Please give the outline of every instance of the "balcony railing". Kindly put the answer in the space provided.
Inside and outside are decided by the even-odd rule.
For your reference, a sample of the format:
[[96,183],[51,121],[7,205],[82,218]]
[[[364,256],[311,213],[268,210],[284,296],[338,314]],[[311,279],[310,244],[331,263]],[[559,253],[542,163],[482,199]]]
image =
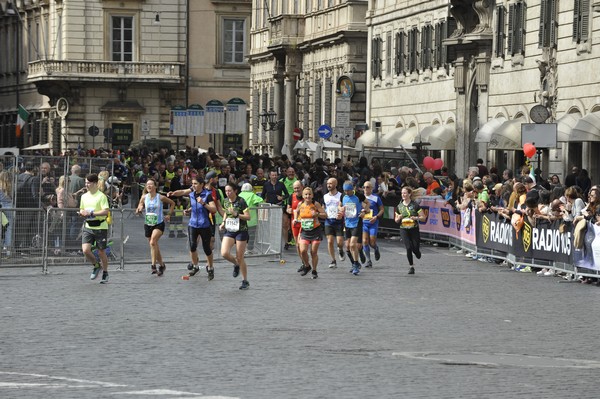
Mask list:
[[185,79],[182,75],[183,69],[183,63],[124,62],[87,61],[40,60],[28,63],[28,82],[33,83],[44,80],[71,80],[103,82],[117,82],[126,80],[128,82],[172,84],[179,84]]

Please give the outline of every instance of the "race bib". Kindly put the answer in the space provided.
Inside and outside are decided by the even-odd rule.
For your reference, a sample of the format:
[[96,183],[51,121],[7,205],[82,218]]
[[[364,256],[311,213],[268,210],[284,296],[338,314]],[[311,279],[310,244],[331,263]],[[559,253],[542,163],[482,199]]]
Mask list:
[[146,213],[145,218],[145,224],[151,226],[158,224],[158,215],[154,213]]
[[310,218],[312,219],[302,219],[301,222],[301,226],[302,230],[308,231],[314,229],[314,219]]
[[407,228],[411,228],[414,227],[415,223],[415,221],[409,218],[403,218],[401,223],[403,227]]
[[335,205],[331,205],[326,208],[327,218],[332,219],[336,219],[338,215],[338,207]]
[[369,220],[373,218],[373,211],[372,209],[370,210],[365,214],[364,218],[365,220]]
[[345,206],[345,217],[348,218],[352,218],[356,217],[357,213],[356,204],[354,203],[347,203]]
[[227,183],[228,182],[226,178],[220,178],[219,177],[218,182],[219,187],[225,187]]
[[231,232],[239,232],[240,222],[239,218],[227,218],[225,221],[225,227],[226,231]]

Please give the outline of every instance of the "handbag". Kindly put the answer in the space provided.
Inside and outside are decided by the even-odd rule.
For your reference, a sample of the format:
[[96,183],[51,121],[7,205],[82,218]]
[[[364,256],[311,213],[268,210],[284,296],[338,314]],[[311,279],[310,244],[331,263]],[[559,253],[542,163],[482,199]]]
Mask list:
[[587,220],[585,219],[580,219],[575,226],[574,231],[574,238],[573,242],[574,248],[579,249],[583,249],[584,245],[585,234],[587,230]]

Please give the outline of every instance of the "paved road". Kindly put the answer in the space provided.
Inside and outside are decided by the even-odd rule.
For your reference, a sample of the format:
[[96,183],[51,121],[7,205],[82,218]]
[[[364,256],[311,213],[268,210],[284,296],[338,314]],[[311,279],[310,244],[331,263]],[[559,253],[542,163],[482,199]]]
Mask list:
[[405,255],[398,241],[383,241],[382,260],[356,278],[348,273],[349,265],[333,270],[326,269],[327,257],[322,256],[323,267],[317,281],[296,274],[297,262],[290,260],[286,265],[255,259],[250,263],[250,290],[239,291],[240,278],[232,279],[230,265],[217,264],[216,279],[209,283],[204,275],[182,282],[183,264],[172,264],[162,278],[151,277],[144,265],[128,265],[125,272],[112,271],[109,285],[88,281],[89,269],[81,266],[52,267],[48,276],[35,269],[0,268],[0,398],[8,398],[496,398],[596,398],[595,382],[600,368],[600,354],[597,348],[600,288],[581,284],[559,283],[559,279],[514,272],[502,267],[470,260],[444,248],[426,247],[415,276],[408,276]]

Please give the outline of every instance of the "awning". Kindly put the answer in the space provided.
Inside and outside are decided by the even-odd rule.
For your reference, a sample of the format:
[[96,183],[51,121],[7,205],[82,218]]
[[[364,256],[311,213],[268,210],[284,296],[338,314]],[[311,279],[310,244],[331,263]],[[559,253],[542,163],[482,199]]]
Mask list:
[[508,120],[501,124],[493,133],[488,144],[488,149],[493,150],[518,150],[522,149],[521,138],[521,124],[526,122],[524,120],[519,118],[520,119]]
[[297,142],[293,148],[293,150],[295,150],[306,149],[305,142],[303,141],[297,141]]
[[557,125],[557,142],[568,142],[572,130],[580,119],[581,119],[581,115],[577,113],[578,114],[566,114],[560,118],[556,121]]
[[412,148],[412,144],[414,139],[418,134],[416,126],[411,127],[406,129],[398,128],[386,134],[381,138],[380,143],[380,147],[387,147],[394,148],[402,146],[409,148]]
[[595,112],[587,115],[579,119],[571,131],[568,141],[573,142],[600,141],[600,112]]
[[499,118],[494,118],[490,120],[486,123],[478,130],[475,138],[475,142],[486,143],[490,142],[493,133],[497,129],[507,120],[503,117],[497,117]]
[[445,125],[435,125],[429,126],[423,129],[420,134],[422,142],[428,142],[431,144],[426,148],[429,150],[455,150],[456,136],[455,123],[450,123]]
[[370,147],[375,145],[376,143],[376,134],[375,132],[371,130],[367,130],[356,140],[355,147],[360,150],[361,150],[363,146],[365,146]]
[[43,150],[50,149],[52,148],[49,142],[44,144],[37,144],[29,147],[23,148],[24,151],[29,150]]
[[[323,145],[323,149],[326,150],[341,150],[342,148],[341,144],[336,143],[328,141],[325,141]],[[344,150],[357,150],[353,147],[349,147],[351,146],[344,145]]]

